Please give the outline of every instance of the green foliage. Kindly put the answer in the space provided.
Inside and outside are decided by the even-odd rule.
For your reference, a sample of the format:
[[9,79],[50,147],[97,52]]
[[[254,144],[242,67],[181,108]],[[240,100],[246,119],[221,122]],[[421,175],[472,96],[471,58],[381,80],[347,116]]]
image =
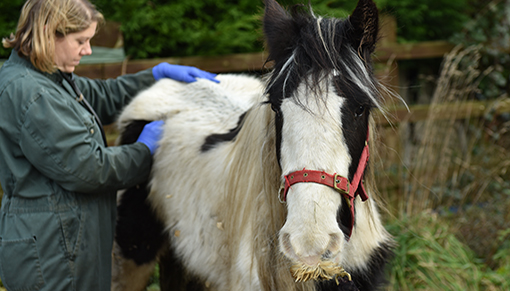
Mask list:
[[496,270],[497,274],[508,277],[510,274],[510,227],[509,229],[498,231],[498,241],[500,244],[500,246],[494,255],[492,259],[499,263]]
[[156,264],[155,268],[151,277],[150,278],[146,288],[147,291],[159,291],[160,289],[160,268],[159,264]]
[[445,39],[449,38],[452,34],[461,30],[464,24],[470,17],[466,14],[467,0],[451,0],[447,1],[427,0],[380,0],[376,1],[378,6],[383,12],[391,14],[396,17],[398,26],[397,33],[399,40],[403,42],[416,41],[421,41]]
[[[143,58],[200,55],[214,55],[260,51],[263,47],[260,29],[260,19],[262,12],[262,2],[247,0],[240,1],[219,0],[204,0],[200,1],[178,0],[167,3],[163,1],[131,0],[97,0],[95,2],[109,19],[121,22],[126,44],[126,54],[134,58]],[[401,40],[408,41],[415,41],[446,38],[460,29],[467,18],[462,12],[467,0],[451,0],[440,4],[435,0],[416,1],[412,0],[375,0],[382,11],[395,15],[399,24],[398,33]],[[345,17],[355,8],[356,2],[348,0],[312,0],[311,4],[317,14],[333,17]],[[300,0],[279,1],[286,6],[304,2]]]
[[[465,22],[469,19],[466,8],[468,0],[451,0],[447,1],[427,0],[415,1],[417,0],[374,0],[381,12],[392,15],[397,19],[397,34],[400,42],[408,42],[447,39],[453,34],[461,30]],[[357,2],[349,0],[338,0],[334,1],[322,1],[313,6],[319,12],[318,8],[341,9],[347,14],[353,11]],[[320,9],[327,13],[328,9]]]
[[[147,58],[177,56],[208,55],[215,55],[261,51],[263,47],[260,18],[263,10],[263,1],[241,0],[202,0],[198,1],[182,0],[167,1],[157,0],[91,0],[108,19],[122,23],[126,54],[133,58]],[[463,12],[467,0],[438,1],[434,0],[375,0],[381,11],[395,15],[397,19],[399,39],[403,41],[416,41],[447,38],[454,32],[458,31],[467,17]],[[334,17],[345,17],[354,9],[357,2],[350,0],[310,0],[316,14]],[[0,14],[0,35],[4,37],[15,31],[20,9],[25,0],[0,1],[0,10],[12,12]],[[280,3],[285,6],[309,2],[301,0],[281,0]],[[0,58],[8,57],[8,51],[0,47]]]
[[478,10],[473,12],[473,19],[466,24],[463,30],[455,34],[451,38],[452,42],[462,44],[466,46],[477,44],[483,44],[482,52],[481,69],[488,71],[488,76],[480,83],[480,91],[477,96],[478,99],[493,99],[510,92],[510,55],[507,53],[510,48],[510,0],[493,0],[488,2],[477,0],[484,4],[479,6]]
[[213,55],[254,51],[262,47],[258,34],[259,24],[257,13],[259,9],[257,1],[244,0],[240,1],[223,1],[211,0],[193,1],[185,0],[166,2],[168,1],[120,0],[102,0],[94,2],[104,13],[107,18],[122,23],[122,30],[125,37],[125,44],[126,54],[134,58],[146,58],[176,56],[205,55]]
[[[3,11],[3,13],[0,13],[0,38],[9,37],[11,33],[15,32],[21,9],[22,6],[25,0],[10,0],[8,1],[0,1],[0,11]],[[6,58],[9,56],[11,49],[6,49],[0,44],[0,58]]]

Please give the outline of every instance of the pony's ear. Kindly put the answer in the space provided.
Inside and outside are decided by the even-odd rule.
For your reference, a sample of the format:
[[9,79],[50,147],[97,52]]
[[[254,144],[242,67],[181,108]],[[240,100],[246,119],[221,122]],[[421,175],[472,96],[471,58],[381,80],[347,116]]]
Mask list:
[[263,19],[263,28],[266,41],[266,45],[272,60],[279,59],[292,52],[290,50],[293,46],[293,37],[299,33],[296,28],[296,24],[290,14],[274,0],[265,0],[265,11]]
[[375,50],[375,46],[377,39],[379,22],[378,21],[378,10],[375,4],[372,0],[359,0],[357,6],[349,18],[352,30],[350,32],[351,39],[353,40],[353,44],[358,53],[364,56],[370,55]]

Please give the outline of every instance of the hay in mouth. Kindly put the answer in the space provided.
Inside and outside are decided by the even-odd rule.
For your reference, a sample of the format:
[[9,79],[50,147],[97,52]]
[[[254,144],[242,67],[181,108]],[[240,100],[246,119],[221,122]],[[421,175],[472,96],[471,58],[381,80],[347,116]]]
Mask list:
[[351,280],[351,276],[341,266],[337,265],[332,262],[328,261],[320,261],[317,265],[313,266],[309,266],[304,264],[296,264],[291,267],[290,270],[291,273],[296,282],[304,282],[312,280],[332,280],[334,277],[338,285],[339,283],[337,277],[343,277],[347,276],[350,282]]

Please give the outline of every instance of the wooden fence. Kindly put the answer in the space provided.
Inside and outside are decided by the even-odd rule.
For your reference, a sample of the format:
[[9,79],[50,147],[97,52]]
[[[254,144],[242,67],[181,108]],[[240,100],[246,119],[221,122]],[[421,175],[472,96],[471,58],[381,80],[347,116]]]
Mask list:
[[[123,62],[115,63],[82,65],[76,68],[76,73],[80,75],[95,78],[113,78],[126,73],[134,73],[152,67],[161,62],[167,62],[175,64],[194,66],[204,70],[217,73],[236,72],[254,72],[263,71],[270,68],[271,64],[265,64],[267,56],[267,52],[258,52],[254,53],[236,54],[208,57],[199,56],[197,57],[174,57],[143,60],[130,60],[128,56]],[[435,41],[405,44],[400,44],[396,42],[397,38],[396,30],[397,26],[395,18],[384,15],[381,18],[381,39],[374,55],[374,60],[383,67],[388,66],[395,66],[388,70],[383,70],[391,73],[390,79],[394,82],[398,82],[398,69],[395,65],[396,61],[403,60],[432,58],[439,58],[450,51],[454,45],[445,41]],[[94,39],[97,44],[102,44],[108,46],[118,46],[122,44],[122,38],[118,24],[108,24],[105,29],[100,31]]]

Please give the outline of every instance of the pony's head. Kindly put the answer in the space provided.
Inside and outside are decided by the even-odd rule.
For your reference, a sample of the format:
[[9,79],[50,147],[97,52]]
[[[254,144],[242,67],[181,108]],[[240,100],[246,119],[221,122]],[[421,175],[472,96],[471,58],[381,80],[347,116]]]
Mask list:
[[[294,264],[293,270],[296,280],[327,279],[343,273],[341,266],[346,260],[346,250],[355,221],[353,197],[358,193],[365,199],[362,181],[370,112],[372,108],[380,107],[381,99],[378,89],[378,84],[372,73],[371,54],[374,50],[378,32],[378,11],[372,0],[360,0],[352,15],[346,19],[323,18],[315,16],[310,7],[295,6],[288,12],[273,0],[265,0],[264,30],[270,60],[274,61],[274,68],[267,85],[268,102],[275,113],[276,143],[276,153],[282,173],[282,183],[285,187],[280,195],[285,196],[287,208],[286,221],[279,234],[280,251]],[[332,176],[333,186],[313,179],[328,180]],[[305,182],[293,184],[291,180],[298,177]],[[335,185],[342,189],[335,189]]]

